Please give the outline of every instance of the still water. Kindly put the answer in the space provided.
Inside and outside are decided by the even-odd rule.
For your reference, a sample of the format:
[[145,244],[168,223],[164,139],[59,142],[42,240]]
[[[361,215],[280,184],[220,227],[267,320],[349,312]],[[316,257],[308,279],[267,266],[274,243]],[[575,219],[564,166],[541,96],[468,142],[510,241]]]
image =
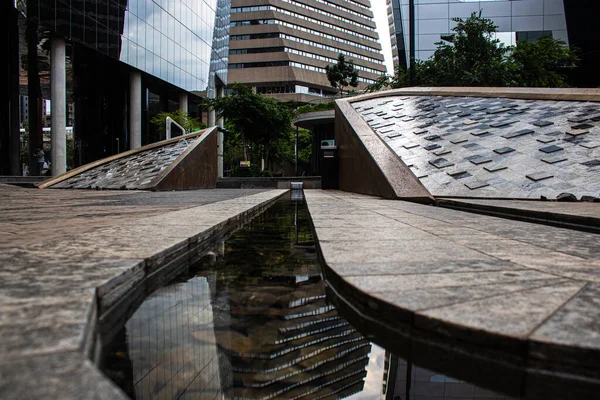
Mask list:
[[103,371],[133,399],[390,399],[394,400],[489,399],[508,399],[512,398],[419,366],[395,355],[367,339],[351,325],[328,300],[311,231],[308,211],[302,200],[292,200],[288,197],[280,200],[262,214],[249,222],[188,271],[148,297],[126,324],[108,349]]

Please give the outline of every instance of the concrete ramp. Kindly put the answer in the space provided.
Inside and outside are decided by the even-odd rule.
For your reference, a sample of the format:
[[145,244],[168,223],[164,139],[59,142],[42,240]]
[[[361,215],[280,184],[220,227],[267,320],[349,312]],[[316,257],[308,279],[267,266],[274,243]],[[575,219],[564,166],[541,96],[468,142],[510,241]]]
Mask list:
[[90,163],[48,180],[38,185],[39,188],[66,189],[132,190],[170,191],[175,190],[186,190],[208,188],[215,188],[217,179],[217,137],[216,128],[212,127],[198,132],[159,142]]

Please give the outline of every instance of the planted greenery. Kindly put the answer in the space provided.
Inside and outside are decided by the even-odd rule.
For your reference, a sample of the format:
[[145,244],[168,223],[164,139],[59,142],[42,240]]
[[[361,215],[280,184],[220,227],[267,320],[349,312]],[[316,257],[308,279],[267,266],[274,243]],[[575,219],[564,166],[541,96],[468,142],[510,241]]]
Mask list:
[[[480,13],[473,13],[465,21],[461,18],[454,18],[456,25],[453,29],[454,33],[438,43],[436,51],[428,60],[415,62],[415,85],[438,86],[471,86],[562,87],[567,86],[566,73],[577,67],[578,59],[575,50],[567,46],[563,41],[546,36],[535,41],[519,41],[516,46],[504,46],[496,36],[499,28],[489,19],[483,18]],[[394,76],[383,75],[373,84],[366,88],[367,92],[410,86],[409,71],[397,67]]]
[[323,111],[333,110],[334,108],[334,103],[335,102],[331,101],[330,102],[311,105],[305,105],[298,107],[298,108],[295,112],[296,115],[304,114],[305,113]]

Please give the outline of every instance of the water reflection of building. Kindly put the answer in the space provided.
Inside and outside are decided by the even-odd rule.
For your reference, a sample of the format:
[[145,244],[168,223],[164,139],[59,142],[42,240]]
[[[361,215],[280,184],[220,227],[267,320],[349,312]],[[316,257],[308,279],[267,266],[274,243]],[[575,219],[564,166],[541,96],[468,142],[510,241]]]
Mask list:
[[386,400],[466,400],[479,399],[502,400],[510,400],[514,398],[485,389],[474,384],[452,378],[443,374],[419,367],[386,351],[385,356],[385,363],[383,379],[383,392]]
[[213,312],[210,303],[210,291],[208,279],[204,277],[195,277],[186,282],[163,287],[148,297],[126,324],[128,354],[131,361],[132,377],[132,390],[130,394],[135,394],[135,400],[158,399],[177,399],[220,398],[222,385],[213,322]]
[[280,275],[264,276],[253,281],[247,290],[236,290],[213,300],[217,343],[223,352],[225,368],[232,372],[231,385],[225,392],[228,397],[239,399],[303,398],[320,399],[341,399],[363,390],[371,344],[341,317],[333,307],[326,302],[324,284],[320,275],[301,275],[290,276]]
[[[0,41],[6,56],[0,64],[3,87],[8,87],[0,98],[0,175],[20,174],[20,129],[26,129],[29,137],[29,153],[34,153],[37,147],[43,147],[42,127],[53,128],[53,173],[60,173],[66,166],[65,130],[68,125],[73,127],[74,137],[72,167],[162,139],[165,134],[148,121],[161,111],[187,111],[193,116],[201,116],[199,92],[216,91],[209,86],[224,86],[227,82],[227,68],[230,0],[167,1],[149,0],[87,0],[71,1],[37,0],[4,0],[1,7]],[[47,100],[52,100],[51,122],[44,119],[43,106]],[[32,173],[38,168],[34,158],[30,157]]]

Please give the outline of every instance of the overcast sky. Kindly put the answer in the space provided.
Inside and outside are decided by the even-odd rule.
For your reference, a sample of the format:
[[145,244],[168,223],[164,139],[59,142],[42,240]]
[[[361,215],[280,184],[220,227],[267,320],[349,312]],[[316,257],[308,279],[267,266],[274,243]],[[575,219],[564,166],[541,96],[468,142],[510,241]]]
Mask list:
[[386,0],[371,0],[372,8],[380,40],[383,50],[382,49],[385,59],[385,63],[389,75],[393,74],[393,65],[391,51],[391,47],[389,35],[389,31],[387,17]]

